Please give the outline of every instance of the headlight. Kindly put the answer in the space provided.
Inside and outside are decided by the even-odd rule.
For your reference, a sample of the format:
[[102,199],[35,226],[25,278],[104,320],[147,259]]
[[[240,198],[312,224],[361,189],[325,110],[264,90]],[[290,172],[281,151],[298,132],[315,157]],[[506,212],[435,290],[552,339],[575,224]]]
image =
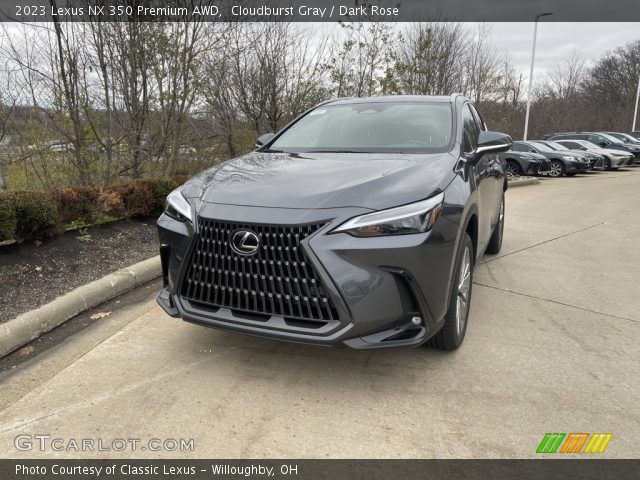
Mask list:
[[336,228],[333,232],[344,232],[357,237],[367,237],[423,233],[431,229],[441,214],[444,201],[444,192],[426,200],[407,205],[364,215],[353,218]]
[[563,156],[561,157],[565,160],[574,161],[579,161],[579,159],[571,156]]
[[170,193],[167,197],[165,207],[165,214],[181,222],[188,221],[193,221],[192,209],[190,204],[184,197],[179,188]]

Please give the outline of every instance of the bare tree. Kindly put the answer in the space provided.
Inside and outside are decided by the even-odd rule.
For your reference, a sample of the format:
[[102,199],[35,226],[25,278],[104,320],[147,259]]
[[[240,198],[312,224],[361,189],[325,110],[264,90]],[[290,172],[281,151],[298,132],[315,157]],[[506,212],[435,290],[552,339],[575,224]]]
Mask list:
[[333,46],[327,66],[333,86],[333,92],[337,97],[350,96],[360,97],[374,95],[380,88],[382,79],[392,57],[394,33],[389,24],[378,22],[368,23],[341,23],[342,35]]
[[482,23],[477,25],[472,35],[464,56],[465,74],[465,87],[462,92],[471,98],[478,105],[488,96],[494,94],[498,88],[499,83],[498,64],[498,57],[493,48],[491,40],[491,28],[486,24]]
[[465,58],[468,36],[462,25],[457,23],[427,22],[418,22],[407,26],[395,51],[393,64],[387,71],[384,83],[384,92],[391,93],[433,95],[447,95],[462,91],[464,87],[465,69]]
[[152,82],[150,68],[154,58],[151,41],[161,28],[163,24],[145,23],[132,18],[125,21],[112,23],[110,39],[113,47],[112,57],[114,62],[112,79],[116,84],[116,89],[120,98],[124,111],[117,117],[120,127],[125,134],[130,156],[129,164],[123,167],[119,173],[130,172],[134,178],[140,178],[143,173],[143,163],[150,157],[146,148],[148,141],[148,133],[147,129],[154,86]]

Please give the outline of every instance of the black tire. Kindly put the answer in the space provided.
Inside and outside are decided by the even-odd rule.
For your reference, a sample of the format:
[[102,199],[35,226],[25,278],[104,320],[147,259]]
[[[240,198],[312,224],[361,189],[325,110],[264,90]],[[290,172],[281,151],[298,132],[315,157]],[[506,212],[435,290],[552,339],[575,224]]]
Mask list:
[[565,168],[563,163],[559,160],[551,160],[551,168],[549,172],[549,175],[553,177],[557,177],[561,176],[565,174]]
[[602,169],[606,171],[611,170],[611,163],[610,159],[606,158],[605,159]]
[[507,164],[506,173],[509,174],[513,176],[521,176],[523,172],[521,166],[516,161],[512,160],[507,160]]
[[503,236],[504,225],[505,211],[505,198],[503,193],[501,202],[500,206],[499,217],[498,222],[495,227],[492,235],[489,241],[486,249],[486,253],[492,254],[496,254],[500,252],[502,244]]
[[[445,316],[443,328],[427,342],[427,346],[441,350],[450,351],[457,349],[462,343],[465,336],[468,320],[473,283],[474,253],[473,245],[470,236],[466,232],[460,242],[456,256],[455,273],[447,312]],[[461,317],[463,320],[461,326],[457,320],[458,302],[458,297],[463,298],[459,287],[461,283],[461,266],[465,257],[467,251],[469,263],[468,275],[464,276],[468,278],[468,288],[466,291],[466,299],[464,313]]]

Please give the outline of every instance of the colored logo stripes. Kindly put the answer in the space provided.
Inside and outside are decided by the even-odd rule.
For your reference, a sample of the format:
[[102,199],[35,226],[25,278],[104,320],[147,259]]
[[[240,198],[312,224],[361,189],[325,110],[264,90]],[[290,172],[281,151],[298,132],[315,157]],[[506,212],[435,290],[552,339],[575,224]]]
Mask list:
[[573,454],[578,453],[604,453],[605,450],[613,435],[612,433],[550,433],[546,433],[535,452],[540,454],[551,453]]

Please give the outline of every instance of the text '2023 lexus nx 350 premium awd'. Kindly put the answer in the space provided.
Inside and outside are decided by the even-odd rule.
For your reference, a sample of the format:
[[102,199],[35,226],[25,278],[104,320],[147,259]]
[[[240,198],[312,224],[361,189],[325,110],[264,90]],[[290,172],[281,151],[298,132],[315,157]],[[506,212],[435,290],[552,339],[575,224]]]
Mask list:
[[262,135],[254,152],[226,162],[198,174],[168,196],[165,212],[158,220],[164,287],[157,299],[167,313],[193,323],[231,331],[305,343],[370,348],[429,344],[448,351],[459,347],[465,335],[471,297],[474,262],[485,252],[497,253],[501,247],[504,221],[506,177],[497,154],[511,148],[511,137],[488,130],[473,105],[463,97],[397,96],[332,100],[307,111],[276,134]]

